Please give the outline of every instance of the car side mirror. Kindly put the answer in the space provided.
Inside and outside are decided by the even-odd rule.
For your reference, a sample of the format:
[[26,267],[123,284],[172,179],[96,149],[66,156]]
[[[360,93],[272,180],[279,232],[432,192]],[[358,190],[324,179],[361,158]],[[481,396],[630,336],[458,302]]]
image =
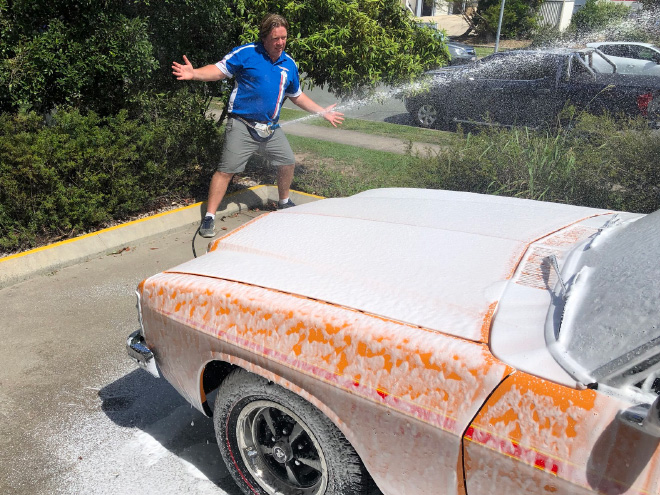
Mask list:
[[618,417],[624,423],[648,435],[655,437],[660,438],[660,396],[658,396],[652,404],[642,404],[619,412]]

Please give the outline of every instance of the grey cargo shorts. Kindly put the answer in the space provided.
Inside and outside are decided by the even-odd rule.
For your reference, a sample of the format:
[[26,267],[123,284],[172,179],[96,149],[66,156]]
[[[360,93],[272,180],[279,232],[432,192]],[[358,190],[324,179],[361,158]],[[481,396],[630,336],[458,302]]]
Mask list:
[[275,129],[272,137],[267,142],[259,142],[254,140],[249,133],[245,124],[237,119],[229,118],[226,125],[224,146],[221,160],[217,168],[218,171],[232,174],[244,171],[246,164],[251,156],[256,153],[268,159],[271,165],[276,166],[291,165],[295,164],[295,157],[288,141],[281,128]]

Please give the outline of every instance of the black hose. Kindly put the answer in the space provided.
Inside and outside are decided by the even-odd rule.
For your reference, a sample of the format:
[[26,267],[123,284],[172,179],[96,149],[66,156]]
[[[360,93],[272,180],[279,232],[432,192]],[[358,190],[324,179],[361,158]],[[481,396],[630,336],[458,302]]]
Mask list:
[[201,226],[201,224],[200,224],[197,229],[192,239],[192,248],[193,254],[195,258],[197,257],[195,247],[195,239],[200,230]]

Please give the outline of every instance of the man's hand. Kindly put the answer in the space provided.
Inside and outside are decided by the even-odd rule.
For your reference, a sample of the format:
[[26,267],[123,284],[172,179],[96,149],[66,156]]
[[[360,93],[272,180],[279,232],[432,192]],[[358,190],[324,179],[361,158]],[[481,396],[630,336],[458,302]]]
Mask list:
[[192,65],[185,55],[183,55],[184,64],[173,62],[172,67],[174,76],[179,80],[215,81],[221,80],[227,77],[217,66],[213,64],[207,65],[197,69],[194,69]]
[[298,97],[290,97],[291,101],[302,109],[304,110],[321,116],[328,121],[335,127],[344,121],[343,113],[333,110],[337,104],[333,104],[325,108],[323,108],[308,97],[305,93],[301,93]]
[[333,104],[326,108],[321,113],[321,115],[335,127],[339,124],[343,123],[344,118],[344,114],[340,112],[334,111],[333,108],[338,104]]
[[173,68],[173,75],[179,80],[192,80],[194,76],[194,69],[192,65],[185,55],[183,55],[183,59],[184,63],[183,65],[173,61],[172,70]]

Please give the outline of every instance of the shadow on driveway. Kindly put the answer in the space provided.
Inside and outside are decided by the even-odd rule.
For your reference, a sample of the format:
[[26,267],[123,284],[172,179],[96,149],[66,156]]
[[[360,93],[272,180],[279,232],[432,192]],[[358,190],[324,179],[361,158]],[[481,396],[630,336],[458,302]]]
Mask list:
[[[101,402],[101,409],[114,424],[126,428],[137,428],[159,443],[164,448],[192,465],[217,486],[231,495],[241,495],[240,491],[229,475],[218,449],[212,420],[190,406],[165,379],[157,379],[142,369],[137,369],[102,388],[98,393]],[[149,466],[135,466],[136,470],[149,469]]]

